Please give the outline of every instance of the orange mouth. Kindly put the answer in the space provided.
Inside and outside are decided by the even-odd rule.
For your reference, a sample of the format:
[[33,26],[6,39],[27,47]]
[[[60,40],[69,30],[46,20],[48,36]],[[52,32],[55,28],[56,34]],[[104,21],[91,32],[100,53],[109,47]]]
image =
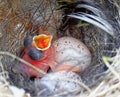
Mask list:
[[35,46],[38,50],[42,50],[43,51],[48,49],[51,45],[52,36],[50,35],[41,34],[37,36],[35,36],[33,37],[33,41],[35,45]]

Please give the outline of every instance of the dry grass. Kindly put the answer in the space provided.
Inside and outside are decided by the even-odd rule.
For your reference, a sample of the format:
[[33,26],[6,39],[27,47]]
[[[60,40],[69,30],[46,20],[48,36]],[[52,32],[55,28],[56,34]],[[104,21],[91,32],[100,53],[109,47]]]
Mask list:
[[[26,93],[23,89],[20,89],[15,86],[10,85],[8,81],[7,80],[9,79],[8,72],[4,70],[4,68],[1,60],[2,58],[2,56],[0,56],[0,71],[1,69],[0,74],[0,97],[30,97],[30,94]],[[11,56],[14,57],[14,56],[15,55]]]
[[[120,95],[120,59],[119,61],[120,57],[120,48],[118,51],[117,49],[117,54],[116,56],[111,58],[107,57],[103,57],[103,60],[108,68],[108,70],[106,71],[104,76],[102,80],[99,84],[94,87],[91,88],[91,92],[92,91],[89,95],[86,91],[84,94],[76,96],[77,97],[119,97]],[[110,63],[111,62],[113,63]]]
[[[119,97],[120,93],[120,64],[119,66],[120,62],[120,49],[117,50],[117,54],[116,56],[111,58],[107,57],[103,57],[103,60],[108,68],[108,69],[105,73],[104,77],[103,77],[101,82],[97,85],[91,88],[89,88],[82,83],[78,82],[75,82],[80,84],[87,90],[89,90],[81,93],[82,94],[80,94],[74,97]],[[14,97],[8,87],[9,86],[9,82],[5,81],[8,79],[6,78],[9,78],[7,73],[8,72],[4,71],[3,65],[2,67],[2,63],[0,60],[0,69],[2,70],[0,74],[0,97]],[[73,90],[69,92],[71,93],[77,90]],[[74,80],[68,79],[64,79],[67,80],[73,81]],[[56,94],[58,95],[54,95],[57,96],[61,94]]]

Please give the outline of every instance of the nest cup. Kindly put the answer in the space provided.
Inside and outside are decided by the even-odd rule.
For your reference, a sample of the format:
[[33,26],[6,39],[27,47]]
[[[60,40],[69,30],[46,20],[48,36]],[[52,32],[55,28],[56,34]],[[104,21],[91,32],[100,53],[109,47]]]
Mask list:
[[[41,28],[42,30],[49,31],[53,36],[53,40],[63,36],[71,36],[80,40],[88,47],[91,52],[92,56],[92,62],[90,66],[84,71],[80,73],[78,73],[81,77],[81,78],[84,83],[85,84],[90,87],[87,91],[83,92],[80,94],[75,94],[75,96],[83,97],[88,97],[88,94],[90,97],[97,96],[110,97],[111,94],[114,95],[111,97],[115,97],[113,96],[116,95],[119,96],[115,93],[119,93],[119,71],[116,67],[117,65],[119,69],[118,61],[117,58],[119,58],[119,49],[116,55],[116,48],[119,44],[116,47],[115,42],[119,42],[117,40],[113,40],[115,39],[110,35],[104,31],[95,26],[92,25],[82,21],[81,22],[77,19],[68,17],[67,15],[72,13],[81,12],[87,12],[93,14],[91,15],[95,14],[85,8],[81,8],[75,7],[81,3],[85,4],[86,2],[92,6],[94,6],[99,9],[100,8],[106,16],[110,13],[108,20],[105,18],[111,25],[115,26],[116,31],[118,32],[117,27],[119,28],[119,25],[112,21],[118,20],[116,19],[110,20],[112,16],[118,16],[119,18],[119,14],[116,14],[119,9],[119,1],[115,1],[109,0],[105,1],[105,0],[92,1],[84,0],[77,1],[71,0],[69,1],[63,0],[17,0],[13,1],[7,0],[1,0],[0,3],[0,50],[2,51],[11,53],[15,55],[14,57],[9,57],[9,54],[5,55],[5,53],[3,54],[1,59],[2,67],[0,67],[0,69],[4,68],[4,70],[8,72],[9,78],[7,77],[9,83],[14,85],[18,87],[24,88],[26,91],[30,92],[32,96],[36,96],[37,95],[34,88],[34,78],[30,78],[21,73],[21,70],[19,70],[19,62],[20,61],[16,60],[15,56],[21,57],[22,56],[23,42],[26,36],[32,35],[30,36],[38,35]],[[109,58],[104,60],[106,63],[103,62],[102,57],[104,55],[111,57],[110,59],[110,63],[107,63],[108,60],[109,62]],[[107,70],[106,72],[106,68],[105,63],[106,64],[107,64]],[[103,10],[107,8],[106,12]],[[106,87],[110,88],[108,91]],[[113,93],[113,94],[112,93],[112,91],[117,91]],[[116,11],[110,11],[112,10],[110,9],[114,10]],[[117,57],[114,57],[115,54]],[[115,7],[117,6],[118,8]],[[113,67],[108,67],[111,66]]]

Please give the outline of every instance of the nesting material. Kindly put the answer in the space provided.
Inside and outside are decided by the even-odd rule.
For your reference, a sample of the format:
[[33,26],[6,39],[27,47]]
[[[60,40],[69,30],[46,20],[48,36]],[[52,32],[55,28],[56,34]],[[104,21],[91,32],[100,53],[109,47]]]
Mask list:
[[[2,63],[0,59],[0,70],[1,68],[0,75],[0,97],[31,97],[29,93],[26,93],[24,89],[21,88],[21,89],[15,86],[8,84],[10,83],[6,80],[9,79],[8,73],[6,73],[6,72],[2,66],[4,65]],[[0,55],[1,59],[2,59],[2,58]]]
[[[0,97],[32,97],[30,96],[31,95],[25,92],[25,90],[24,89],[17,88],[16,86],[9,85],[9,83],[7,83],[7,81],[6,82],[4,78],[2,78],[2,76],[0,76],[0,78],[2,78],[2,79],[0,80]],[[3,79],[3,80],[2,79]],[[5,82],[4,81],[5,81]]]
[[52,63],[51,67],[53,71],[69,70],[76,71],[74,72],[82,71],[90,65],[91,61],[91,54],[87,47],[86,47],[84,43],[83,43],[79,40],[72,37],[64,37],[60,38],[53,43],[53,44],[55,48],[55,57],[56,63],[54,66]]
[[86,92],[85,92],[82,94],[80,94],[74,97],[119,97],[120,95],[120,60],[119,62],[120,56],[120,49],[118,50],[117,51],[117,55],[113,57],[109,58],[111,57],[105,57],[104,55],[103,60],[108,68],[108,69],[104,74],[104,76],[101,76],[101,82],[100,80],[99,84],[95,84],[97,85],[91,88],[91,92],[90,93]]
[[[56,35],[57,29],[62,28],[59,26],[61,22],[59,22],[63,16],[61,13],[55,12],[57,8],[54,2],[51,2],[55,0],[33,0],[35,1],[29,0],[18,0],[14,1],[2,0],[0,4],[1,8],[1,20],[0,18],[1,26],[0,33],[2,34],[1,41],[1,50],[7,51],[14,54],[18,56],[19,53],[21,49],[22,44],[24,39],[27,35],[36,34],[37,29],[32,26],[35,25],[39,24],[45,26],[44,28],[48,29],[54,35]],[[106,63],[109,68],[107,72],[105,74],[101,82],[98,82],[95,87],[91,87],[91,92],[89,93],[86,91],[81,94],[75,95],[71,97],[118,97],[119,97],[120,93],[120,77],[119,79],[120,72],[120,68],[119,61],[120,57],[118,55],[116,58],[114,57],[111,63],[107,62]],[[8,57],[3,60],[3,66],[7,67],[6,70],[7,68],[9,74],[15,75],[16,76],[9,76],[11,77],[9,81],[13,83],[13,84],[17,84],[21,85],[16,81],[23,82],[26,88],[26,85],[27,87],[29,82],[30,81],[26,80],[26,75],[23,79],[25,80],[18,80],[20,79],[18,75],[17,76],[18,73],[11,72],[11,66],[12,66],[12,69],[17,64],[13,62],[13,66],[11,64],[11,60],[10,62]],[[90,41],[90,45],[95,43],[91,40],[95,40],[100,38],[101,40],[103,39],[107,39],[101,36],[97,34],[99,34],[100,33],[93,34],[94,31],[89,29],[90,33],[86,35],[90,35],[90,37],[85,38],[89,41]],[[114,21],[119,20],[119,16],[113,15],[115,16],[110,19],[109,18],[114,11],[114,7],[111,6],[107,3],[106,9],[110,6],[112,10],[113,8],[113,11],[110,10],[110,14],[107,14],[107,18],[104,20],[110,20],[110,22]],[[116,0],[97,0],[101,3],[97,3],[97,8],[104,6],[105,6],[102,2],[107,1],[111,1],[110,4],[112,4],[112,1],[118,1]],[[98,51],[101,54],[95,53],[95,57],[100,57],[100,60],[102,55],[99,49],[100,48],[101,50],[101,45],[98,44],[96,52]],[[90,5],[96,4],[94,0],[80,0],[84,2],[87,1],[89,2],[87,3],[94,2]],[[112,23],[113,28],[120,28],[116,24],[115,22]],[[63,68],[62,64],[61,63],[60,65],[58,61],[55,61],[58,63],[53,66],[54,67],[61,66]],[[111,46],[112,43],[108,41],[109,42],[105,42],[108,47]],[[3,93],[0,89],[0,93],[2,94],[6,94],[10,91],[5,91],[5,93]],[[91,73],[91,70],[87,72],[89,73],[94,77],[93,73]],[[109,12],[109,10],[102,10],[105,12]],[[68,97],[70,97],[69,95],[73,95],[70,92],[68,96]],[[43,92],[41,91],[37,91],[37,95],[39,92]],[[31,87],[28,91],[32,92],[31,91]],[[68,62],[72,62],[70,58],[70,61],[66,61]],[[66,58],[69,58],[69,56],[66,56]],[[44,97],[42,96],[36,96],[39,97]],[[98,41],[98,43],[100,43],[101,44],[102,43]],[[91,38],[91,36],[94,36],[94,37]],[[15,81],[12,78],[14,77]],[[91,69],[95,69],[97,68],[93,68]],[[1,85],[0,83],[0,87],[1,89]],[[18,2],[17,4],[14,3]],[[87,17],[88,15],[85,14]],[[88,27],[91,28],[91,27],[92,26]],[[119,30],[116,31],[119,32]],[[104,42],[105,41],[101,42],[104,43]],[[76,48],[75,51],[77,51]],[[109,51],[109,49],[106,50]],[[75,58],[74,58],[74,59],[78,60]],[[118,60],[115,59],[118,58]],[[25,88],[22,86],[21,86],[21,87]],[[2,96],[5,97],[5,96],[6,95]],[[75,5],[76,7],[76,2]],[[79,9],[78,7],[77,10]],[[72,12],[73,14],[73,9]],[[55,20],[57,21],[52,21]],[[106,24],[105,27],[107,26]],[[95,61],[97,60],[92,60]],[[55,70],[54,68],[52,69]]]

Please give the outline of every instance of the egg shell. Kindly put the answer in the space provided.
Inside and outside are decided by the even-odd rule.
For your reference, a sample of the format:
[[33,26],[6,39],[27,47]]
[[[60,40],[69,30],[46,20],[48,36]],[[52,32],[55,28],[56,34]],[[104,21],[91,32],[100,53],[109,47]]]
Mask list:
[[68,36],[57,39],[59,40],[54,41],[53,46],[54,44],[55,50],[55,56],[56,64],[51,65],[52,70],[55,71],[59,71],[68,69],[76,72],[81,71],[82,71],[90,65],[91,61],[91,54],[89,50],[84,43],[79,40],[72,37],[66,37]]
[[78,88],[79,92],[81,88],[82,89],[80,84],[78,83],[82,81],[79,75],[76,74],[76,73],[64,71],[62,71],[58,72],[50,73],[46,75],[42,78],[40,79],[36,79],[35,82],[35,88],[37,89],[36,91],[37,93],[41,91],[42,91],[40,95],[38,96],[43,97],[48,97],[48,96],[60,93],[73,91],[74,90],[76,89],[77,90]]

